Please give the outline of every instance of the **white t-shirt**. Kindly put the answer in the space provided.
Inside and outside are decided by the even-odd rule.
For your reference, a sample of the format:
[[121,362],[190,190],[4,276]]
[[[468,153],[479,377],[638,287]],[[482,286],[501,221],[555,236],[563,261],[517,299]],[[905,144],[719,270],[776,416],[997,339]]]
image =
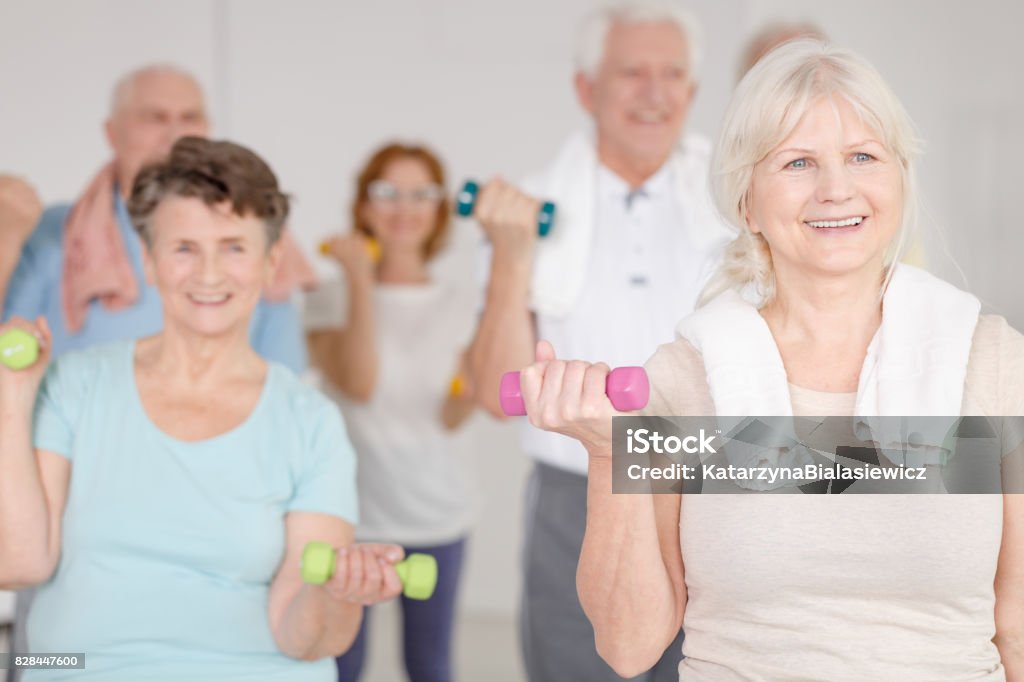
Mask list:
[[[559,358],[606,362],[612,367],[643,364],[659,345],[673,341],[676,322],[692,312],[700,292],[716,265],[718,259],[693,246],[690,236],[694,230],[708,227],[689,225],[681,205],[692,198],[680,196],[671,166],[667,164],[640,188],[632,192],[625,181],[604,167],[597,169],[595,224],[585,284],[571,313],[560,318],[537,314],[538,337],[551,342]],[[577,441],[555,433],[540,430],[523,423],[521,445],[530,456],[549,465],[586,475],[587,457],[584,447]]]
[[[360,520],[356,535],[359,540],[390,542],[408,545],[435,545],[454,541],[467,533],[472,522],[474,502],[461,439],[444,428],[439,418],[463,349],[469,344],[476,319],[477,304],[471,287],[458,288],[453,282],[433,282],[421,285],[376,285],[374,292],[378,358],[378,376],[371,400],[363,404],[348,399],[325,379],[321,389],[339,404],[357,455]],[[309,330],[343,326],[347,318],[348,291],[344,278],[324,282],[306,297],[305,324]]]

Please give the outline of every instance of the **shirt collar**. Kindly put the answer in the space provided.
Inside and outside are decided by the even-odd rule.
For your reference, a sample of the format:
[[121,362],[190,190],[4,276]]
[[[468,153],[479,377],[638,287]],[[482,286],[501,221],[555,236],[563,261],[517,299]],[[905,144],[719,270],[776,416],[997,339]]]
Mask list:
[[660,198],[670,192],[672,171],[670,162],[666,161],[644,184],[634,190],[630,188],[626,181],[602,164],[598,165],[597,174],[598,194],[610,201],[622,202],[629,206],[636,198]]

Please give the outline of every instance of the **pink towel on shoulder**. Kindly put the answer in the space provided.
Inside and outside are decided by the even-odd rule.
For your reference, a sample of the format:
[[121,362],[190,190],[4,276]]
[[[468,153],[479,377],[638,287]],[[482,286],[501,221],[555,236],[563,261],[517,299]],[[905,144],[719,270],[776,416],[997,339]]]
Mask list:
[[[84,324],[89,304],[97,298],[107,310],[119,310],[134,304],[138,300],[139,286],[118,226],[114,205],[115,171],[111,161],[99,171],[73,206],[65,222],[63,241],[64,249],[61,287],[62,305],[66,326],[73,333],[79,331]],[[317,281],[312,268],[299,249],[289,231],[284,229],[281,238],[283,252],[281,262],[273,282],[264,292],[265,297],[272,301],[285,301],[296,288],[309,289],[316,286]]]
[[110,161],[99,171],[73,206],[65,222],[63,241],[63,270],[61,283],[62,305],[67,328],[73,333],[79,331],[84,324],[89,303],[98,298],[104,307],[110,310],[118,310],[134,304],[138,297],[139,287],[118,227],[114,206],[114,191],[115,179],[114,164]]

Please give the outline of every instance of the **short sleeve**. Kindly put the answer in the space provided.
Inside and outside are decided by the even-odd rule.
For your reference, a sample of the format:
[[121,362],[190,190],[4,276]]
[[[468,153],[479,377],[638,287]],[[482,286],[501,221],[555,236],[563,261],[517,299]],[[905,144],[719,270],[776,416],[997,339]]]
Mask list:
[[61,237],[63,221],[70,207],[62,205],[46,210],[27,242],[23,246],[15,269],[9,281],[0,317],[4,321],[14,316],[33,319],[46,313],[46,304],[51,287],[56,286],[61,258]]
[[64,356],[48,368],[40,387],[34,408],[33,427],[33,444],[38,449],[47,450],[71,459],[74,439],[74,426],[83,401],[83,386],[89,379],[79,375],[80,364],[77,353]]
[[31,254],[23,250],[21,256],[9,282],[6,297],[3,303],[2,318],[4,322],[14,316],[19,316],[28,319],[34,319],[42,312],[45,293],[45,283],[34,268]]
[[322,403],[307,416],[308,423],[305,430],[304,447],[301,468],[296,479],[296,486],[287,510],[323,513],[342,518],[354,525],[358,524],[358,502],[356,486],[356,455],[349,439],[339,409],[324,398]]
[[303,315],[303,324],[307,331],[326,329],[336,329],[344,326],[347,320],[348,297],[346,280],[342,277],[325,280],[315,289],[306,293],[304,298]]
[[1024,452],[1024,336],[1004,322],[1002,351],[1000,378],[1003,384],[1001,404],[1002,410],[1000,415],[1004,421],[1004,451]]
[[307,369],[308,360],[298,307],[290,301],[276,302],[261,300],[256,309],[250,329],[250,340],[254,350],[266,359],[284,365],[297,374]]
[[1001,414],[1008,416],[1024,417],[1024,335],[1004,322],[1003,327],[1003,339],[1000,345],[1002,352],[1000,378],[1003,383],[1001,402],[1002,407]]
[[1010,326],[1003,317],[995,315],[980,315],[973,338],[967,369],[965,387],[964,408],[975,414],[997,416],[1024,416],[1024,336]]
[[700,353],[688,342],[680,338],[672,343],[661,345],[645,364],[650,386],[650,398],[647,406],[640,413],[647,416],[702,416],[715,414]]

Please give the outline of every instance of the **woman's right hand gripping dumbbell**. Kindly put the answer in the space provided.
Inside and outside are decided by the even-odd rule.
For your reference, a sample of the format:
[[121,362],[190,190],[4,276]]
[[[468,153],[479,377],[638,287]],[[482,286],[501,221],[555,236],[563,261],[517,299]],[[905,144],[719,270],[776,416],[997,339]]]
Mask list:
[[4,414],[25,413],[31,414],[39,387],[50,359],[51,333],[45,318],[40,316],[34,323],[16,316],[0,327],[0,409]]
[[557,359],[553,348],[549,342],[542,340],[536,346],[536,362],[520,371],[520,384],[522,397],[530,423],[537,428],[562,434],[580,441],[593,457],[612,457],[612,417],[625,414],[616,410],[606,393],[606,386],[610,368],[603,362],[593,363],[577,360],[568,361]]
[[526,194],[500,177],[494,177],[480,189],[473,214],[483,229],[497,254],[526,259],[532,258],[534,245],[538,238],[537,215],[544,203]]
[[350,280],[360,283],[371,283],[375,276],[375,262],[374,247],[370,246],[371,240],[355,230],[349,233],[332,236],[321,243],[320,249],[323,254],[331,258],[341,265]]
[[337,551],[332,574],[323,585],[328,595],[334,599],[344,602],[357,603],[367,606],[397,597],[403,590],[403,584],[394,566],[403,558],[404,552],[400,546],[391,544],[357,543],[342,548]]

